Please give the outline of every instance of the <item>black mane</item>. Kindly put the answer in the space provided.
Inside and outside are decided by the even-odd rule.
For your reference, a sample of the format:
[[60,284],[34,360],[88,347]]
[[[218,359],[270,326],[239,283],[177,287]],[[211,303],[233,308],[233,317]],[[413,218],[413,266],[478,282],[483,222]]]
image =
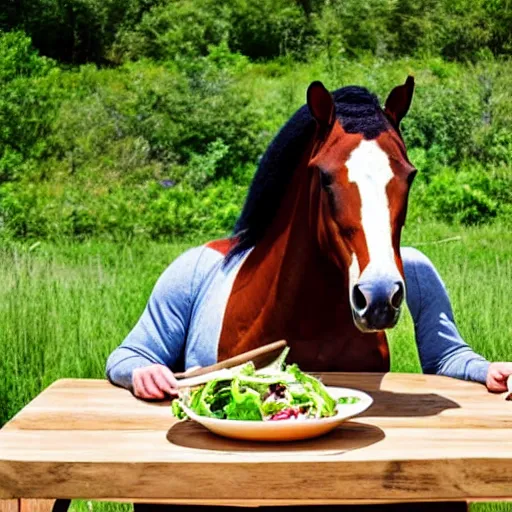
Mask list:
[[[237,238],[237,242],[228,255],[228,259],[238,253],[253,246],[262,239],[266,230],[273,220],[293,174],[299,164],[304,149],[313,136],[316,124],[310,113],[308,106],[304,105],[288,121],[269,145],[261,160],[250,187],[243,210],[235,226],[233,236]],[[365,139],[372,139],[388,128],[388,123],[376,96],[363,87],[350,86],[339,89],[332,93],[335,102],[336,114],[345,131],[349,133],[361,133]]]

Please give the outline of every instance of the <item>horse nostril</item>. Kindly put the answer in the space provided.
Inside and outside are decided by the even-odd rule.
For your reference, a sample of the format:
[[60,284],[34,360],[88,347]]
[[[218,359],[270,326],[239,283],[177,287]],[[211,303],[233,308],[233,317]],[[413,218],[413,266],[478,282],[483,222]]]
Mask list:
[[363,311],[367,306],[367,301],[364,295],[360,289],[359,285],[355,285],[353,289],[353,303],[355,307],[358,311]]
[[399,309],[402,303],[404,296],[404,287],[402,283],[400,282],[396,282],[395,285],[395,290],[391,297],[390,302],[391,306],[396,309]]

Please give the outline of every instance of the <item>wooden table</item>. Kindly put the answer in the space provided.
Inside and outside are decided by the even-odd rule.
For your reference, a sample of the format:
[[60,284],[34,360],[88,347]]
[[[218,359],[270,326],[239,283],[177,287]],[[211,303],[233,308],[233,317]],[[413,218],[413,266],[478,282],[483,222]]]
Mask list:
[[391,374],[328,374],[323,376],[324,383],[362,389],[372,395],[376,402],[366,413],[321,439],[277,445],[238,442],[216,437],[192,422],[176,422],[171,417],[168,403],[148,403],[135,399],[130,393],[99,380],[59,380],[48,388],[0,430],[0,509],[14,512],[36,508],[40,511],[53,502],[25,501],[57,498],[164,503],[266,505],[367,503],[413,501],[502,501],[512,499],[512,402],[505,401],[501,395],[491,395],[482,385],[435,376]]

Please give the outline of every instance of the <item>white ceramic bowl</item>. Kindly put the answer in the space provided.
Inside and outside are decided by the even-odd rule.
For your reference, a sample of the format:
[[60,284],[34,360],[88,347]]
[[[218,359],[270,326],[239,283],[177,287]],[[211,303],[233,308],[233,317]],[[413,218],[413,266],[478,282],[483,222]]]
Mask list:
[[373,399],[364,392],[352,389],[325,386],[329,393],[335,399],[345,396],[351,396],[360,398],[359,402],[352,404],[338,404],[337,409],[337,414],[331,417],[318,419],[295,419],[268,421],[250,421],[218,419],[198,415],[185,406],[183,408],[191,420],[195,421],[214,433],[228,438],[244,440],[274,442],[293,441],[314,438],[328,433],[347,420],[361,414],[372,405]]

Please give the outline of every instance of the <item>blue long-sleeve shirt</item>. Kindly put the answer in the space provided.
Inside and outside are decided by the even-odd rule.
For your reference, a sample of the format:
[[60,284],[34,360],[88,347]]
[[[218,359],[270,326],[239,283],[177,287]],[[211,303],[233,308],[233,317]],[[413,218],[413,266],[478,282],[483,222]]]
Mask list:
[[[134,369],[154,364],[166,365],[174,371],[195,366],[207,366],[216,362],[217,348],[225,307],[238,270],[249,254],[249,250],[233,259],[227,266],[223,265],[224,258],[221,253],[205,245],[188,250],[171,263],[157,281],[142,316],[123,342],[108,358],[106,372],[110,382],[132,390],[132,374]],[[484,358],[474,352],[464,341],[458,332],[445,286],[438,273],[428,258],[418,250],[404,247],[401,251],[405,276],[407,304],[414,322],[416,341],[423,372],[442,375],[485,383],[489,364]]]

